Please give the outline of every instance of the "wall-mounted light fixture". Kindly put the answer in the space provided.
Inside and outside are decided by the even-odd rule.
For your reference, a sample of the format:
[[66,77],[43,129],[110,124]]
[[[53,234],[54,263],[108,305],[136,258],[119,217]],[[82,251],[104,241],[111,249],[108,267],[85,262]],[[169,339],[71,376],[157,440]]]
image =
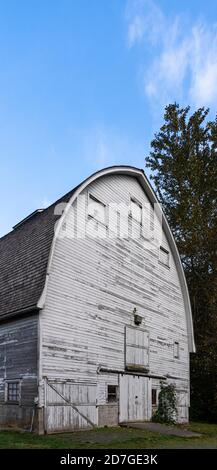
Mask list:
[[138,326],[139,325],[142,323],[142,318],[141,316],[137,314],[137,310],[135,307],[133,311],[134,317],[134,324]]

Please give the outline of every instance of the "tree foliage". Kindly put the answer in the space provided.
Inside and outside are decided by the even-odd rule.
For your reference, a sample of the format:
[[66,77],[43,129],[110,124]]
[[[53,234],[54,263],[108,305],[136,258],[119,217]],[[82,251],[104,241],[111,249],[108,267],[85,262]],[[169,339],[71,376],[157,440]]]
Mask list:
[[194,415],[199,419],[217,420],[217,250],[216,246],[217,234],[217,117],[212,121],[208,120],[209,109],[200,108],[189,116],[190,107],[182,108],[176,103],[168,105],[165,109],[164,123],[152,141],[150,154],[146,159],[147,166],[152,170],[152,178],[158,196],[168,220],[177,244],[187,279],[192,307],[197,353],[191,358],[192,384],[192,408]]

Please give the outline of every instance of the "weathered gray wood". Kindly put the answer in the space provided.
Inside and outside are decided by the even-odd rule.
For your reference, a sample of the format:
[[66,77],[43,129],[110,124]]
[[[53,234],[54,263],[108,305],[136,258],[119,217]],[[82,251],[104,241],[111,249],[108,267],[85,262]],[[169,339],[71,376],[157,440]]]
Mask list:
[[[61,234],[74,231],[75,235],[82,234],[82,228],[74,230],[73,221],[77,217],[88,224],[88,236],[79,239],[55,238],[53,231],[56,218],[54,206],[29,221],[1,240],[1,318],[8,319],[8,323],[0,324],[0,422],[32,423],[34,398],[39,396],[39,429],[43,432],[43,421],[51,431],[86,427],[85,416],[96,425],[117,423],[117,409],[121,416],[138,419],[150,419],[152,411],[151,388],[155,388],[159,394],[161,378],[176,385],[178,396],[178,421],[183,422],[188,421],[189,393],[189,351],[195,351],[189,299],[179,257],[167,223],[163,217],[164,232],[159,246],[153,245],[153,237],[160,236],[160,227],[154,218],[153,207],[146,208],[150,197],[153,203],[156,199],[141,170],[121,167],[117,169],[105,169],[62,198],[61,202],[72,200],[65,212],[64,224],[59,224]],[[19,380],[21,396],[19,404],[6,405],[6,380]],[[115,403],[109,403],[108,385],[119,388]],[[130,211],[122,213],[115,208],[107,210],[110,203],[129,205]],[[45,375],[58,391],[54,397],[45,385]],[[79,191],[84,199],[84,208],[76,199]],[[134,318],[136,313],[142,320],[141,325],[135,325]],[[76,405],[84,417],[73,410],[69,403]],[[10,283],[6,282],[13,265],[15,272],[11,274]],[[31,311],[33,307],[42,310],[39,315]],[[9,315],[16,315],[18,319],[9,322]],[[25,316],[18,318],[21,309]],[[136,390],[140,398],[135,402]],[[19,249],[14,259],[17,243]],[[96,227],[99,236],[95,239]],[[107,221],[113,221],[112,228]],[[51,250],[48,264],[48,254],[51,246]],[[66,394],[67,400],[60,399]]]
[[[34,399],[37,395],[37,335],[38,315],[37,314],[7,322],[0,325],[0,423],[3,424],[15,423],[19,425],[29,424],[34,405]],[[20,385],[20,399],[19,404],[7,403],[6,389],[8,380],[13,381],[19,381]]]
[[[100,389],[101,404],[106,406],[106,390],[108,383],[104,378],[104,382],[100,381],[97,371],[100,366],[112,370],[125,370],[125,326],[134,326],[134,308],[142,318],[141,328],[149,332],[149,346],[148,363],[150,376],[168,376],[175,377],[167,380],[176,384],[177,389],[184,390],[187,398],[189,391],[189,360],[188,337],[184,299],[176,264],[165,233],[163,235],[162,245],[170,252],[170,268],[159,262],[159,249],[150,249],[150,241],[143,236],[136,239],[129,237],[122,239],[114,237],[109,233],[107,238],[95,239],[90,237],[85,239],[58,239],[55,245],[49,277],[44,309],[41,315],[42,341],[41,350],[42,372],[49,380],[60,379],[68,381],[90,383],[97,382]],[[114,175],[101,178],[90,185],[83,193],[88,203],[88,193],[103,203],[129,203],[131,194],[144,205],[149,201],[143,189],[135,178],[122,175]],[[68,231],[72,226],[74,214],[72,208],[68,213],[65,223]],[[180,359],[174,358],[174,341],[178,341],[180,346]],[[150,395],[149,397],[147,416],[151,413]],[[102,225],[102,234],[106,233],[107,228]],[[141,231],[137,224],[131,229]],[[112,378],[118,383],[118,374]],[[95,229],[93,221],[90,231]],[[185,406],[186,410],[189,404],[187,400]],[[157,382],[158,390],[161,385]]]
[[[73,408],[73,410],[75,410],[77,414],[81,416],[90,426],[95,427],[95,424],[80,410],[79,409],[76,405],[76,403],[74,403],[61,392],[50,382],[47,381],[47,385],[49,390],[49,386],[55,393],[55,394],[61,398],[62,398],[63,402],[60,404],[63,405],[65,408],[65,404],[67,404]],[[58,402],[54,401],[51,405],[52,406],[59,406]],[[81,403],[77,403],[78,405]],[[85,386],[81,387],[84,388],[84,387]],[[86,404],[89,405],[89,403]],[[95,402],[94,405],[95,407]]]
[[69,383],[52,382],[45,379],[46,407],[46,433],[62,430],[76,429],[86,427],[94,427],[97,423],[96,394],[96,385],[77,384]]
[[151,398],[151,379],[139,376],[124,375],[120,375],[120,415],[119,417],[120,423],[130,421],[142,420],[146,421],[151,419],[151,408],[148,406],[150,402]]

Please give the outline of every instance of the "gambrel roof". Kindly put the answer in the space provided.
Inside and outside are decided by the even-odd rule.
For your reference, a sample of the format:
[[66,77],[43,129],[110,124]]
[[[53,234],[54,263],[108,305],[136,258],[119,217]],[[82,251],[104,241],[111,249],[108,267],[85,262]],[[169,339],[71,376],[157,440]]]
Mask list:
[[[58,230],[53,231],[59,216],[58,228],[62,224],[69,209],[78,196],[89,184],[102,177],[113,174],[125,174],[136,178],[144,190],[151,203],[153,204],[158,202],[155,194],[150,184],[145,175],[143,170],[128,166],[113,166],[99,171],[92,175],[60,199],[41,212],[37,212],[20,223],[16,225],[14,230],[0,239],[0,319],[43,308],[46,297],[46,292],[52,258],[55,247],[56,237]],[[189,346],[189,351],[195,351],[193,327],[190,301],[184,273],[181,262],[175,242],[164,214],[162,214],[162,222],[164,231],[174,257],[182,291],[185,307]],[[56,204],[61,203],[67,203],[62,216],[55,215],[54,211]]]
[[54,227],[59,216],[54,214],[54,209],[57,203],[67,203],[77,188],[76,187],[60,199],[44,210],[34,213],[15,226],[13,231],[0,238],[0,318],[3,318],[36,309],[38,301],[42,293],[45,281],[47,265],[51,246],[54,235]]

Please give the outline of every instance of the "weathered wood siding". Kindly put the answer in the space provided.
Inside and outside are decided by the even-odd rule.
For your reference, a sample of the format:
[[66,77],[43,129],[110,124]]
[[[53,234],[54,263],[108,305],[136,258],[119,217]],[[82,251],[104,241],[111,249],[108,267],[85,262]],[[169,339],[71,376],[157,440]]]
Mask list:
[[[49,279],[45,307],[41,315],[42,347],[42,375],[52,379],[71,380],[75,382],[95,383],[99,390],[101,407],[106,405],[106,388],[107,380],[102,381],[99,366],[111,370],[125,370],[125,326],[134,326],[134,308],[142,318],[141,328],[149,333],[149,374],[159,376],[169,375],[168,381],[174,382],[179,390],[186,394],[188,406],[189,374],[189,353],[184,303],[176,267],[166,237],[163,235],[163,245],[170,253],[170,268],[159,263],[159,249],[149,250],[150,242],[143,236],[138,239],[113,237],[111,238],[57,239]],[[89,193],[105,204],[112,203],[123,203],[128,204],[132,196],[143,204],[148,202],[146,195],[136,179],[129,176],[115,175],[102,177],[90,185],[84,192],[87,201]],[[69,211],[64,230],[69,231],[72,224],[73,213]],[[180,342],[180,359],[174,358],[174,341]],[[118,374],[112,374],[113,379],[118,383]],[[107,231],[106,227],[102,226],[101,231]],[[159,389],[159,382],[156,378],[156,382]]]
[[97,377],[97,389],[96,402],[98,409],[98,426],[111,425],[117,425],[119,422],[119,390],[117,397],[117,403],[108,403],[107,398],[107,389],[108,385],[113,385],[119,387],[119,379],[118,374],[100,373]]
[[77,383],[69,382],[52,381],[45,380],[45,398],[46,404],[44,418],[46,430],[47,432],[58,431],[66,431],[70,429],[78,429],[90,427],[98,423],[98,410],[96,404],[96,384]]
[[149,405],[151,398],[151,379],[144,377],[140,376],[126,375],[120,375],[120,422],[132,421],[137,420],[150,420],[152,416],[151,409]]
[[[37,352],[38,330],[38,315],[35,314],[28,317],[18,319],[5,323],[0,323],[0,424],[30,425],[34,403],[34,399],[37,395]],[[20,385],[20,399],[19,404],[7,403],[6,391],[7,381],[19,381]]]

